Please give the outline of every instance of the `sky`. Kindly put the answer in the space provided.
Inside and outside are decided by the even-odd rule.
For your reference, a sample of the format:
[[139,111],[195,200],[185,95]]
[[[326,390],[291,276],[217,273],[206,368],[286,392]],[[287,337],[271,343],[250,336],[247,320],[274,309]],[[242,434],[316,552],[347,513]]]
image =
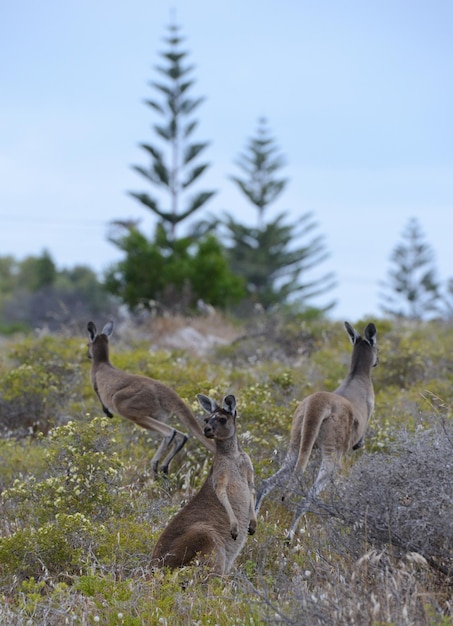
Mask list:
[[21,0],[1,3],[0,16],[0,256],[12,255],[19,260],[48,250],[60,270],[83,264],[101,274],[123,256],[108,240],[109,225],[113,220],[138,219],[142,230],[151,236],[156,222],[154,215],[128,195],[128,191],[155,193],[130,166],[149,164],[139,143],[156,141],[151,126],[158,120],[143,100],[158,96],[149,84],[161,76],[155,71],[173,15],[181,28],[189,61],[195,65],[192,95],[207,98],[194,114],[199,123],[194,139],[211,143],[204,154],[211,165],[200,181],[200,190],[217,189],[216,197],[195,218],[227,211],[251,226],[256,223],[256,212],[228,177],[240,173],[234,162],[256,132],[259,118],[263,116],[287,164],[280,173],[290,179],[285,191],[267,211],[269,219],[286,210],[290,222],[296,224],[299,216],[311,211],[330,256],[309,278],[333,271],[339,286],[328,296],[338,301],[331,317],[352,321],[380,316],[381,282],[386,280],[391,266],[390,257],[410,219],[417,218],[427,242],[433,248],[440,281],[452,277],[453,211],[453,4],[450,0],[318,0],[230,0],[221,3],[210,0],[131,0],[115,3],[104,0]]

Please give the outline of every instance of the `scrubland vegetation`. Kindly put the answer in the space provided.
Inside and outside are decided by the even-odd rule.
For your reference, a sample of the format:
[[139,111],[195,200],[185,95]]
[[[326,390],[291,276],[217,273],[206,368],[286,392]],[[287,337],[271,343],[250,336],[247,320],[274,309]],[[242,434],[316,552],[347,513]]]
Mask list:
[[[446,625],[453,623],[453,434],[451,408],[453,400],[453,327],[437,322],[413,323],[349,319],[361,333],[368,321],[377,323],[380,364],[372,372],[377,401],[364,449],[351,453],[339,478],[323,496],[316,511],[306,516],[291,547],[283,543],[295,500],[282,504],[276,491],[262,504],[256,534],[249,538],[229,577],[214,577],[196,565],[172,572],[151,572],[149,562],[154,543],[170,517],[185,503],[204,481],[210,466],[210,454],[192,437],[166,479],[153,480],[149,462],[159,441],[120,417],[105,418],[90,386],[85,327],[76,334],[5,339],[0,364],[0,479],[1,501],[0,534],[0,623],[18,625],[104,624],[108,625],[181,624],[310,624]],[[118,327],[111,343],[111,361],[118,367],[157,378],[174,388],[200,417],[196,394],[202,392],[220,401],[226,393],[234,393],[238,401],[240,441],[254,463],[257,483],[276,469],[285,452],[293,412],[299,400],[316,389],[333,390],[347,373],[352,348],[341,323],[264,315],[247,327],[235,327],[228,321],[217,318],[217,327],[227,326],[229,343],[200,355],[192,350],[161,348],[174,323],[167,320],[167,334],[161,325],[155,342],[157,319],[135,327]],[[315,453],[300,487],[300,496],[315,477],[318,460]],[[175,320],[173,328],[181,328],[181,320]]]

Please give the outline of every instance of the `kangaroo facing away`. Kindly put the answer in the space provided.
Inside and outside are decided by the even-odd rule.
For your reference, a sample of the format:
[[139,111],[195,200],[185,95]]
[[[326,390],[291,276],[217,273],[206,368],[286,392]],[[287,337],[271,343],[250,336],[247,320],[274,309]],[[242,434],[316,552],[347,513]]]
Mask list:
[[282,496],[283,501],[291,495],[307,465],[313,448],[316,444],[321,450],[321,464],[316,480],[296,509],[295,513],[286,541],[293,539],[300,518],[309,510],[312,503],[335,473],[341,468],[342,460],[345,454],[363,446],[368,423],[374,407],[374,392],[371,376],[371,370],[378,362],[375,325],[371,323],[366,326],[363,338],[349,323],[345,321],[345,327],[353,345],[353,349],[349,373],[339,387],[333,392],[320,391],[312,394],[303,400],[296,409],[293,418],[288,452],[279,471],[260,483],[256,503],[257,513],[263,500],[275,487],[287,486]]
[[254,507],[254,473],[250,458],[240,447],[237,437],[236,426],[236,401],[233,395],[225,396],[222,408],[215,401],[200,393],[197,397],[203,409],[209,413],[204,430],[206,437],[215,441],[216,451],[210,473],[199,491],[173,518],[158,539],[151,558],[152,567],[168,566],[173,569],[188,564],[196,557],[213,569],[214,573],[221,575],[228,573],[245,543],[248,534],[254,534],[256,527],[256,519]]
[[117,413],[123,417],[148,430],[158,433],[162,436],[162,440],[152,460],[152,466],[155,477],[158,473],[159,464],[162,460],[160,470],[167,475],[170,462],[183,447],[188,439],[186,435],[165,423],[170,416],[175,415],[210,451],[215,452],[215,444],[206,438],[201,427],[189,408],[173,389],[158,381],[142,375],[131,374],[114,367],[109,360],[109,338],[112,334],[114,325],[112,321],[107,322],[99,335],[94,324],[91,320],[87,325],[89,337],[88,352],[92,360],[91,375],[92,386],[100,401],[104,412],[109,417],[113,417],[113,413]]

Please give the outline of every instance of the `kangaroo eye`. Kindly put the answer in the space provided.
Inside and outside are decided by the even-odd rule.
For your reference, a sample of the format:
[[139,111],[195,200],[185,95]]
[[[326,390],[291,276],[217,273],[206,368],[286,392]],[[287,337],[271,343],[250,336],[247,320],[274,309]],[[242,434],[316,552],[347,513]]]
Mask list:
[[227,418],[225,417],[221,417],[219,420],[219,421],[222,425],[226,424],[227,420]]

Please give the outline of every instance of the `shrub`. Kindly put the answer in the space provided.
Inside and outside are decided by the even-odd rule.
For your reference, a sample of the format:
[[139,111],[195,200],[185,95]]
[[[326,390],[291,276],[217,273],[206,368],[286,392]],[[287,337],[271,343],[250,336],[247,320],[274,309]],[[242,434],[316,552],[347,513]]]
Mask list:
[[54,520],[37,527],[26,527],[15,532],[11,536],[0,538],[0,571],[3,576],[14,574],[15,578],[20,580],[32,577],[36,579],[55,575],[68,577],[87,570],[92,561],[93,548],[99,540],[99,535],[105,530],[80,513],[69,514],[57,513]]
[[332,527],[337,534],[336,544],[340,533],[342,542],[357,559],[368,545],[380,551],[389,544],[396,554],[417,553],[435,569],[449,576],[453,575],[453,527],[451,523],[453,507],[452,471],[453,433],[451,426],[442,421],[437,427],[410,436],[401,431],[396,441],[390,445],[387,454],[364,454],[354,466],[332,501],[327,506],[327,510],[340,524],[333,523]]
[[5,373],[0,384],[0,428],[7,435],[23,436],[39,432],[46,433],[68,415],[68,407],[77,395],[82,376],[78,361],[74,357],[77,352],[74,341],[62,342],[54,337],[45,337],[39,340],[26,339],[14,346],[9,357],[16,365]]
[[70,514],[81,513],[97,520],[103,521],[112,514],[112,507],[117,503],[120,480],[121,461],[114,447],[115,442],[107,418],[96,418],[86,423],[73,422],[53,430],[45,445],[45,457],[48,475],[37,479],[31,476],[16,480],[11,487],[3,492],[2,499],[4,510],[17,519],[20,515],[24,520],[28,518],[33,525],[43,523],[55,519],[58,514]]
[[47,469],[42,477],[27,476],[17,480],[2,493],[2,503],[4,536],[0,538],[0,571],[4,575],[15,571],[18,578],[33,576],[37,578],[48,573],[80,571],[89,566],[93,555],[107,531],[103,523],[117,513],[126,514],[129,501],[125,493],[120,490],[122,465],[106,418],[96,418],[86,424],[73,422],[55,429],[45,441],[45,458]]

